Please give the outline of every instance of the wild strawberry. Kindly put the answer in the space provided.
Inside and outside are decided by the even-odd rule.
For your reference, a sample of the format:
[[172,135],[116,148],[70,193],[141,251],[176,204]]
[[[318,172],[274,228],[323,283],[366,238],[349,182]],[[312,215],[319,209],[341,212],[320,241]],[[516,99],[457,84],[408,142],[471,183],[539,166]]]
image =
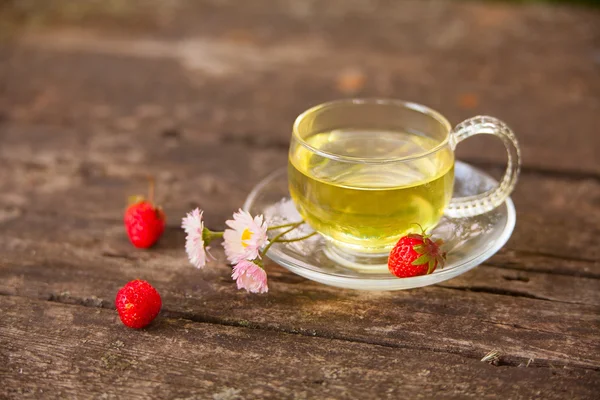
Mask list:
[[128,283],[118,291],[116,298],[116,307],[123,324],[131,328],[140,329],[145,327],[153,321],[160,311],[162,304],[161,298],[158,292],[148,282],[141,280],[133,280]]
[[399,240],[391,252],[388,259],[388,268],[392,274],[400,278],[431,274],[438,266],[442,269],[445,262],[446,253],[441,251],[439,247],[443,244],[443,240],[432,241],[429,236],[423,230],[421,234],[410,234],[399,239]]
[[130,198],[130,204],[125,212],[124,221],[128,236],[131,242],[135,247],[142,248],[148,248],[156,243],[164,231],[166,218],[164,213],[160,207],[155,207],[152,202],[153,200],[153,183],[151,180],[150,187],[149,202],[140,196],[135,196]]

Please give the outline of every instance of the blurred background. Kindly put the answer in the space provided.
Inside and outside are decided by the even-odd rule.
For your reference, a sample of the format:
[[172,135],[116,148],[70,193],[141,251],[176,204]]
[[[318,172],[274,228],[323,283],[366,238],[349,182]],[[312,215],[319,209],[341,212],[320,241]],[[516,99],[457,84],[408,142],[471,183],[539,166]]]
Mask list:
[[[516,132],[523,148],[524,170],[539,174],[598,176],[597,150],[588,140],[596,134],[600,104],[600,11],[598,1],[314,0],[200,0],[196,1],[136,0],[41,1],[5,0],[0,1],[0,133],[5,141],[28,137],[39,146],[15,154],[15,145],[6,157],[28,159],[66,175],[82,170],[86,180],[96,178],[107,194],[86,192],[81,196],[110,196],[127,190],[121,184],[140,174],[153,173],[172,196],[185,195],[185,185],[163,166],[175,158],[191,169],[187,175],[202,193],[225,192],[240,204],[252,186],[270,169],[284,165],[292,122],[299,113],[316,104],[343,97],[391,97],[423,103],[443,113],[454,124],[476,114],[490,114],[506,121]],[[506,155],[498,140],[476,137],[458,148],[459,157],[499,175],[503,170]],[[210,172],[241,159],[248,167],[241,176],[221,174],[218,181]],[[34,183],[48,182],[48,174],[27,171]],[[212,148],[227,145],[232,158],[217,157]],[[62,161],[43,154],[63,148]],[[69,155],[76,152],[85,158],[85,163]],[[534,204],[537,200],[523,197],[522,202]]]

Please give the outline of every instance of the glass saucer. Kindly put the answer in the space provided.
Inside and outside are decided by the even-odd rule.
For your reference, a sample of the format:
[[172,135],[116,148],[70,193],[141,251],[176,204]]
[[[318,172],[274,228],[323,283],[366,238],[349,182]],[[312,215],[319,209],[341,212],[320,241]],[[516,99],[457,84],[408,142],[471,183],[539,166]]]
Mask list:
[[[466,272],[480,264],[498,251],[510,238],[516,222],[516,215],[513,201],[509,198],[501,206],[485,214],[473,217],[455,219],[444,216],[440,222],[431,232],[434,239],[443,238],[448,255],[446,266],[429,275],[406,278],[397,278],[387,271],[373,273],[366,265],[364,270],[344,266],[328,257],[325,240],[318,234],[302,241],[287,243],[276,243],[270,249],[268,255],[272,260],[300,276],[325,284],[343,288],[366,290],[401,290],[431,285],[450,279]],[[242,208],[253,215],[262,214],[270,226],[300,221],[301,218],[289,196],[286,167],[275,171],[264,179],[251,191]],[[455,196],[468,196],[483,192],[497,185],[496,180],[474,167],[462,162],[457,161],[455,165]],[[291,239],[309,234],[314,231],[305,224],[288,234],[283,238]]]

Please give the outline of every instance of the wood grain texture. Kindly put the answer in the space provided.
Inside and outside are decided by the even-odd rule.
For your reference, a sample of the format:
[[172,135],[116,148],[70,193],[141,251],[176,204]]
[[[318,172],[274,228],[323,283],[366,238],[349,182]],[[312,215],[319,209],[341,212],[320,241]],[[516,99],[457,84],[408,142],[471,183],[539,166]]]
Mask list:
[[[568,171],[598,178],[600,170],[594,156],[600,148],[595,130],[595,116],[600,110],[600,79],[597,73],[596,41],[600,33],[600,11],[573,8],[524,6],[447,1],[423,2],[368,1],[362,2],[335,1],[324,4],[264,1],[244,7],[225,2],[199,1],[172,11],[154,30],[126,32],[120,29],[107,36],[100,25],[87,22],[70,24],[72,29],[27,31],[3,51],[8,61],[0,67],[0,79],[5,83],[1,103],[5,119],[48,125],[67,125],[88,131],[91,125],[103,130],[155,132],[175,126],[200,137],[214,134],[225,141],[258,146],[266,141],[272,146],[287,146],[292,119],[308,107],[331,99],[350,96],[403,98],[425,104],[441,111],[454,124],[475,114],[491,114],[509,122],[521,140],[525,168],[552,173]],[[470,140],[460,145],[460,155],[468,160],[504,164],[505,156],[491,139]],[[346,84],[355,74],[363,84]]]
[[[150,173],[157,178],[159,202],[165,207],[172,226],[176,226],[185,212],[198,205],[205,209],[208,226],[221,230],[225,219],[242,204],[247,194],[258,181],[272,170],[286,165],[287,152],[283,149],[249,149],[242,145],[215,143],[194,137],[173,138],[158,134],[129,133],[111,134],[104,131],[79,132],[75,130],[6,124],[0,130],[4,135],[3,146],[0,150],[0,205],[5,211],[6,228],[27,232],[27,224],[34,224],[35,214],[41,214],[41,223],[48,219],[48,213],[115,220],[120,218],[127,195],[145,192],[146,176]],[[526,264],[528,269],[553,270],[584,276],[600,276],[600,245],[596,239],[600,234],[600,181],[591,178],[569,179],[524,172],[513,197],[518,213],[518,221],[513,237],[501,254],[514,267]],[[22,222],[9,220],[25,213],[32,214]]]
[[[134,278],[149,279],[163,295],[166,310],[176,316],[184,316],[190,319],[312,335],[442,352],[458,353],[476,359],[483,357],[492,347],[502,349],[506,364],[517,365],[534,357],[538,366],[561,365],[597,369],[600,365],[597,329],[600,324],[597,279],[539,273],[505,271],[496,267],[483,267],[436,287],[403,292],[381,293],[360,292],[331,288],[300,278],[273,264],[268,264],[270,290],[267,296],[256,296],[239,293],[230,277],[231,269],[223,263],[223,252],[217,248],[214,253],[219,259],[200,272],[189,265],[181,249],[183,237],[179,229],[168,231],[166,239],[157,250],[149,252],[131,250],[119,223],[105,225],[84,220],[72,224],[63,218],[60,229],[55,229],[52,239],[37,240],[1,237],[0,248],[4,258],[0,272],[0,293],[99,307],[113,307],[115,293],[121,285]],[[81,230],[76,227],[80,223],[85,225]],[[423,341],[424,333],[430,340]]]
[[534,368],[504,368],[454,355],[415,350],[397,349],[381,346],[252,329],[193,322],[179,319],[159,318],[148,330],[132,331],[118,324],[116,312],[102,309],[91,312],[87,308],[14,297],[0,296],[0,307],[3,317],[0,321],[0,376],[3,382],[0,393],[4,398],[163,398],[167,397],[188,398],[238,399],[269,398],[325,399],[376,398],[497,398],[499,393],[510,398],[580,399],[591,398],[598,389],[598,371]]
[[[600,151],[596,120],[600,108],[597,43],[600,32],[600,12],[581,8],[509,5],[451,1],[349,1],[307,2],[287,0],[165,2],[150,0],[156,6],[107,9],[107,3],[88,3],[76,13],[64,11],[65,0],[50,0],[36,7],[22,3],[23,24],[0,45],[0,377],[0,398],[424,398],[593,399],[600,389],[600,173],[597,155]],[[207,225],[218,230],[263,175],[285,165],[292,120],[303,110],[322,101],[349,96],[402,98],[433,106],[455,123],[474,114],[491,114],[507,121],[515,130],[523,147],[523,172],[513,198],[519,215],[515,232],[505,247],[485,264],[457,278],[432,287],[392,293],[340,290],[308,281],[268,261],[270,293],[261,297],[237,291],[218,244],[215,262],[201,272],[187,264],[179,221],[193,206],[204,208]],[[126,196],[144,192],[147,174],[156,177],[159,198],[170,220],[159,246],[149,251],[133,250],[124,233],[121,218]],[[127,280],[145,278],[158,288],[165,302],[161,316],[147,331],[125,330],[113,310],[115,293]],[[506,157],[500,145],[486,139],[473,139],[458,148],[459,157],[499,176]],[[478,361],[494,348],[502,354],[496,366]],[[0,31],[6,14],[0,12]]]

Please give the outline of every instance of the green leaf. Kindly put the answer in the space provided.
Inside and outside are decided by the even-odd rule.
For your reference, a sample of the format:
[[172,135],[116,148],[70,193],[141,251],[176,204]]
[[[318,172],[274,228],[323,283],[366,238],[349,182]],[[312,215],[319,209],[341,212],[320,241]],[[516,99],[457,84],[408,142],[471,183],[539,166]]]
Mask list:
[[425,245],[421,244],[413,247],[413,250],[419,254],[423,254],[427,251],[427,247]]
[[131,205],[136,204],[145,200],[143,196],[139,195],[133,195],[128,197],[128,205]]
[[423,265],[429,262],[431,258],[432,257],[428,254],[423,254],[412,262],[412,265],[416,265],[415,266],[419,265]]
[[436,261],[435,259],[430,259],[428,263],[428,269],[427,274],[431,274],[434,270]]

